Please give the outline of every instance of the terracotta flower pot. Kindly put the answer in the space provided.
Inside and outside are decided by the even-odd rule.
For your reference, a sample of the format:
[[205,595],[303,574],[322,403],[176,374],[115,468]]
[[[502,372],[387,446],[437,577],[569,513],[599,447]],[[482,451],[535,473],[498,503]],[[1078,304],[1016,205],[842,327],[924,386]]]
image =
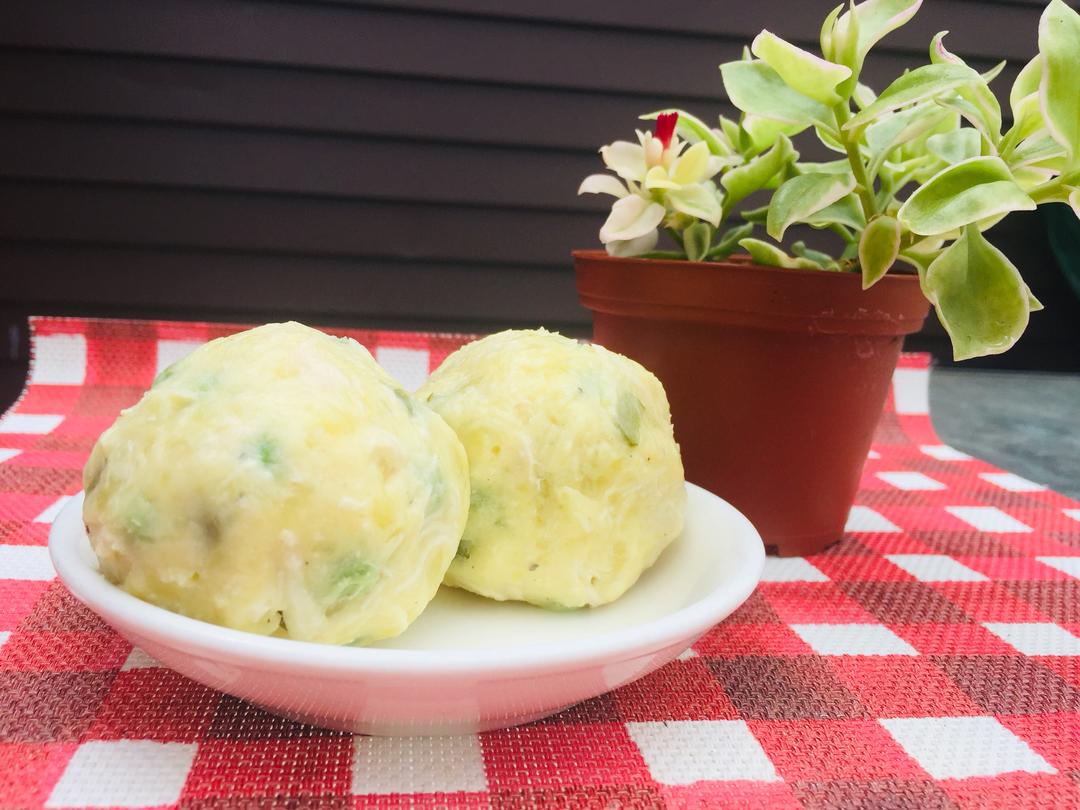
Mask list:
[[745,513],[760,531],[769,551],[785,555],[811,554],[840,539],[905,335],[920,330],[929,308],[914,275],[889,275],[865,292],[858,275],[757,266],[743,256],[721,263],[614,258],[601,251],[574,252],[579,298],[593,312],[595,341],[637,360],[658,375],[667,390],[688,479],[720,495]]

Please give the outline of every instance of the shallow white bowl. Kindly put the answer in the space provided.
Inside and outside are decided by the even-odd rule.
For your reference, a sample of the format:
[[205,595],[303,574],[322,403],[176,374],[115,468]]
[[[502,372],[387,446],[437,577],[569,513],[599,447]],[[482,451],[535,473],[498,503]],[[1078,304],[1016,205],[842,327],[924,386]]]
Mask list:
[[505,727],[534,720],[642,677],[684,652],[699,636],[738,607],[754,590],[764,563],[763,541],[748,520],[720,498],[689,483],[686,529],[630,591],[615,603],[599,608],[557,613],[518,603],[499,603],[444,587],[421,616],[403,635],[367,648],[334,646],[266,637],[216,626],[161,609],[122,591],[102,577],[81,521],[82,495],[72,499],[53,524],[48,547],[57,572],[72,593],[132,643],[166,665],[199,682],[260,705],[272,712],[313,724],[360,733],[404,735],[465,733]]

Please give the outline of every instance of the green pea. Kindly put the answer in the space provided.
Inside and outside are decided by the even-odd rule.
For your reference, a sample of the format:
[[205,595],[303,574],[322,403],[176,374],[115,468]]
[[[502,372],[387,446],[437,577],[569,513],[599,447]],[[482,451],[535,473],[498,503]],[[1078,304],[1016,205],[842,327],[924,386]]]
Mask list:
[[639,445],[641,418],[644,407],[640,400],[631,392],[624,390],[619,395],[616,407],[615,423],[621,433],[628,444],[632,447]]

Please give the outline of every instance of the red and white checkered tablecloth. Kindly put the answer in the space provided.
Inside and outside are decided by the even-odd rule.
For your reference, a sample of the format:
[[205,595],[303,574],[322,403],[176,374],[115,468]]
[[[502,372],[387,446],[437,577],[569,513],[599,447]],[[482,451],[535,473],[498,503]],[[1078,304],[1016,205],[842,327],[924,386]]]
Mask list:
[[[903,358],[842,543],[812,558],[769,559],[761,586],[742,608],[699,640],[688,654],[647,678],[528,726],[472,736],[441,738],[359,738],[288,722],[163,669],[74,601],[55,578],[45,547],[50,522],[80,486],[80,470],[97,435],[150,384],[156,372],[203,341],[238,329],[224,325],[41,318],[32,320],[34,361],[27,393],[0,422],[0,807],[495,807],[502,808],[805,807],[809,808],[1080,807],[1080,503],[945,446],[935,437],[927,410],[928,361],[920,355]],[[466,336],[339,330],[360,340],[407,385],[415,384]]]

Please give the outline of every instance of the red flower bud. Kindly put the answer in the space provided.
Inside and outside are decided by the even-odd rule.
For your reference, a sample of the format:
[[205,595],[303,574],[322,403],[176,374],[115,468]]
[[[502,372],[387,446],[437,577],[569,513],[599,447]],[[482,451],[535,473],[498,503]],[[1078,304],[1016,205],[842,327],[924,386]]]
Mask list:
[[662,144],[664,149],[668,148],[674,134],[678,118],[678,112],[672,112],[659,115],[656,121],[655,135]]

